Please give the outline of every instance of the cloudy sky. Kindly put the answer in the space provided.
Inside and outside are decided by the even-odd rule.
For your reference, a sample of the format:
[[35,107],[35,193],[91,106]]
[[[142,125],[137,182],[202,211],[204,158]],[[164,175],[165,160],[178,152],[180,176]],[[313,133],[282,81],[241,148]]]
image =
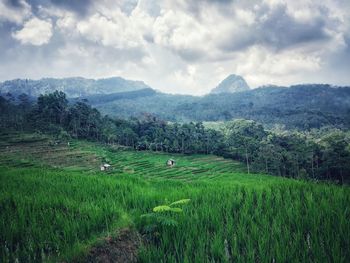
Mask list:
[[248,0],[159,0],[98,0],[0,0],[0,81],[16,78],[66,77],[77,76],[96,78],[115,76],[144,81],[151,86],[164,92],[188,94],[205,94],[230,73],[234,73],[243,76],[252,88],[265,84],[288,85],[299,83],[329,83],[339,85],[350,85],[350,0],[266,0],[262,1]]

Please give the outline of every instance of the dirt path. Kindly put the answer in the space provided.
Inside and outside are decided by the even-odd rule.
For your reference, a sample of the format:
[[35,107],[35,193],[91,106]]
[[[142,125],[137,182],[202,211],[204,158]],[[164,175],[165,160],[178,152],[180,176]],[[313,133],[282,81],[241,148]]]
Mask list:
[[85,262],[93,263],[110,263],[114,262],[117,263],[121,262],[125,263],[137,261],[137,251],[141,244],[141,238],[139,234],[135,230],[125,229],[120,229],[116,237],[110,238],[112,237],[105,238],[102,243],[92,248]]

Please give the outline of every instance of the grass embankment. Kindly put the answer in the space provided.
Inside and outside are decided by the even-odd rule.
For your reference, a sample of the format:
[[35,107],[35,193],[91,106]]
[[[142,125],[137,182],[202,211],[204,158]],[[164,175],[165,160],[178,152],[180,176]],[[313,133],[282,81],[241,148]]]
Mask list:
[[[115,233],[116,229],[126,226],[133,227],[141,215],[150,211],[154,206],[183,198],[190,198],[191,202],[184,209],[184,213],[176,216],[178,227],[166,228],[160,233],[159,242],[141,249],[139,260],[143,262],[281,262],[349,262],[350,258],[350,191],[348,187],[311,183],[263,175],[247,175],[240,164],[213,156],[187,156],[117,150],[92,143],[75,141],[65,144],[54,145],[49,139],[41,136],[13,136],[1,135],[0,176],[0,222],[1,262],[16,261],[20,262],[69,260],[84,253],[100,237]],[[98,166],[103,160],[113,164],[114,170],[108,173],[101,173]],[[177,165],[172,168],[165,167],[165,161],[170,157],[176,158]]]

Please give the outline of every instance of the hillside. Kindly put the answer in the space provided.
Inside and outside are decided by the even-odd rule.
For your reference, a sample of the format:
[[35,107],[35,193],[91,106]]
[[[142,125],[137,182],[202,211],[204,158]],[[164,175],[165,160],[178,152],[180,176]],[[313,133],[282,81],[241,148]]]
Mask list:
[[265,86],[255,89],[249,89],[243,78],[235,75],[230,75],[215,88],[212,93],[204,96],[174,95],[158,92],[139,81],[130,81],[117,77],[113,78],[96,80],[80,78],[31,80],[16,80],[0,83],[0,94],[6,98],[12,99],[5,94],[9,92],[16,96],[22,93],[26,93],[35,100],[38,95],[58,90],[65,92],[68,98],[73,102],[78,100],[85,99],[104,114],[120,118],[139,117],[147,113],[169,121],[187,122],[192,121],[226,121],[239,118],[251,119],[270,127],[281,125],[288,129],[293,128],[304,129],[319,128],[325,126],[331,126],[339,128],[350,128],[350,87],[339,87],[323,84],[306,84],[287,87],[271,86]]
[[107,94],[101,94],[86,96],[81,96],[70,100],[73,102],[81,100],[85,100],[89,103],[95,106],[100,105],[104,105],[113,102],[121,100],[133,100],[150,96],[152,96],[156,95],[156,91],[150,88],[144,88],[146,89],[142,89],[134,91],[130,91],[122,92]]
[[[234,180],[235,176],[231,173],[244,174],[245,168],[241,163],[213,155],[189,155],[142,152],[137,152],[130,149],[130,148],[113,145],[108,146],[76,140],[70,140],[68,145],[68,141],[59,141],[59,144],[53,137],[36,134],[5,133],[0,135],[1,140],[0,145],[0,167],[10,167],[25,168],[43,166],[51,168],[57,168],[69,171],[79,170],[94,173],[99,172],[100,164],[104,162],[109,162],[112,166],[113,173],[129,173],[135,176],[152,179],[174,179],[184,181],[192,181],[202,179],[227,179]],[[177,161],[177,165],[169,169],[164,165],[169,158],[175,158]]]
[[74,78],[64,78],[60,79],[56,78],[44,78],[39,80],[21,79],[10,80],[0,83],[0,94],[10,93],[16,96],[22,93],[24,93],[32,97],[36,97],[42,94],[46,94],[56,90],[65,92],[67,96],[72,98],[75,97],[88,96],[94,94],[106,94],[129,91],[132,91],[149,88],[143,81],[137,81],[127,80],[120,77],[116,77],[101,79],[88,79],[80,77],[76,77]]
[[109,100],[102,103],[91,103],[104,113],[112,116],[126,118],[132,116],[139,117],[143,113],[147,112],[166,120],[183,122],[186,121],[225,121],[238,118],[244,118],[258,121],[268,126],[272,126],[278,124],[286,126],[288,128],[298,128],[302,129],[317,128],[324,126],[350,127],[350,87],[333,87],[329,85],[298,85],[289,87],[264,87],[242,92],[227,94],[211,94],[200,97],[180,95],[172,95],[161,93],[156,93],[151,96],[132,98],[119,98],[116,100]]
[[[239,163],[210,155],[187,155],[131,151],[127,148],[123,148],[78,140],[62,141],[58,144],[50,144],[51,138],[36,134],[4,133],[0,135],[0,194],[1,219],[0,230],[2,234],[0,252],[2,262],[29,262],[38,261],[61,262],[95,262],[101,260],[116,260],[137,254],[138,262],[197,262],[255,262],[263,258],[269,261],[283,262],[287,261],[304,262],[311,258],[316,262],[349,262],[349,215],[348,206],[350,199],[349,187],[306,182],[258,174],[245,175]],[[191,200],[182,207],[181,212],[160,214],[164,224],[145,220],[145,215],[151,216],[153,207],[187,198]],[[98,171],[101,162],[109,162],[114,168],[107,172]],[[168,158],[174,158],[177,163],[175,167],[166,167],[165,162]],[[143,244],[138,241],[142,236]],[[130,236],[129,232],[136,233]]]

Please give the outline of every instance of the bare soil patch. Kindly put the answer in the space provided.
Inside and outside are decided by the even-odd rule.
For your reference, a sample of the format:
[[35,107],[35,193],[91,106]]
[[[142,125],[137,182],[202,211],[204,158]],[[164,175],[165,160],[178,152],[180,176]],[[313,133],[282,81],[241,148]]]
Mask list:
[[104,239],[101,243],[92,248],[87,257],[86,262],[106,263],[110,263],[114,262],[117,263],[121,262],[126,263],[137,262],[137,252],[141,244],[141,238],[137,231],[128,229],[120,229],[116,237],[108,237]]

